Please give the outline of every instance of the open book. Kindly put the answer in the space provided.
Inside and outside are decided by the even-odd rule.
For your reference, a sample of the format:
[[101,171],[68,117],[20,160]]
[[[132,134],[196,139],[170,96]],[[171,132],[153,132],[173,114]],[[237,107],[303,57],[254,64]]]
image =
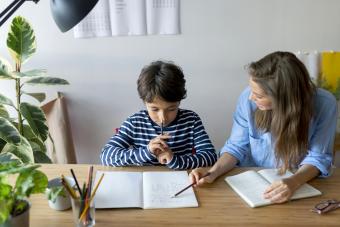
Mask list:
[[171,197],[186,186],[190,184],[187,172],[183,171],[157,172],[144,172],[98,171],[97,170],[95,182],[97,182],[102,173],[106,173],[97,191],[94,199],[96,208],[119,208],[138,207],[146,209],[165,208],[194,207],[198,207],[198,203],[192,188],[190,188],[174,198]]
[[[241,173],[233,176],[229,176],[225,178],[225,180],[235,192],[239,194],[239,196],[247,202],[250,207],[256,207],[263,206],[271,204],[270,200],[264,199],[263,194],[267,187],[273,182],[280,179],[289,177],[293,174],[288,171],[283,175],[278,175],[277,169],[264,169],[257,172],[252,170]],[[307,184],[303,184],[299,189],[295,191],[295,192],[291,198],[292,200],[316,196],[321,194],[321,192],[313,187]]]

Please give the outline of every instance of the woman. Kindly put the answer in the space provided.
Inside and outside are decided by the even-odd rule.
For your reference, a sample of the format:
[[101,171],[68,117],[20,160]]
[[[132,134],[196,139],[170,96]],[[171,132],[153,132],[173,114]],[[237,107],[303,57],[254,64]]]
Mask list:
[[[190,175],[190,180],[198,185],[213,182],[216,178],[232,169],[235,165],[242,166],[255,166],[269,168],[279,168],[281,174],[290,169],[295,172],[292,176],[273,183],[264,191],[264,197],[274,203],[285,203],[301,185],[315,177],[319,176],[326,177],[330,175],[332,159],[332,153],[336,124],[337,111],[335,98],[328,92],[314,86],[303,63],[298,60],[294,54],[287,52],[274,52],[249,65],[249,86],[240,96],[235,113],[231,135],[220,153],[220,158],[210,170],[200,169],[193,170]],[[209,176],[202,178],[207,172],[211,172]]]

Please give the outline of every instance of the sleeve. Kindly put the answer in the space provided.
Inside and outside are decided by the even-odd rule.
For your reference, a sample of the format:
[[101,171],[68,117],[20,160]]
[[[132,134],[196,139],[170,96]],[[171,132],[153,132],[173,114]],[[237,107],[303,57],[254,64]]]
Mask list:
[[133,147],[134,134],[133,129],[134,129],[132,121],[128,118],[122,125],[119,130],[117,134],[111,137],[109,141],[103,148],[100,157],[102,164],[103,165],[119,167],[120,166],[124,166],[135,165],[140,166],[146,163],[152,163],[157,161],[155,156],[149,151],[147,147]]
[[249,133],[249,129],[251,112],[250,104],[248,99],[250,91],[248,87],[241,95],[239,98],[236,109],[233,116],[233,124],[231,134],[223,147],[220,152],[220,156],[224,153],[228,153],[233,156],[237,159],[240,164],[245,160],[247,155],[250,151]]
[[193,135],[194,145],[193,149],[196,150],[194,154],[191,153],[183,155],[178,155],[174,154],[173,159],[166,165],[172,169],[195,169],[193,168],[212,166],[217,160],[217,155],[208,135],[205,130],[201,120],[199,116],[195,113],[194,120]]
[[337,120],[337,105],[336,101],[334,97],[330,95],[331,96],[327,102],[324,98],[322,103],[317,103],[317,112],[314,118],[314,128],[313,126],[309,143],[309,149],[307,154],[300,164],[300,166],[305,164],[309,164],[314,166],[319,169],[320,173],[320,177],[326,177],[330,176],[331,172],[332,163],[333,155],[333,148],[336,128]]

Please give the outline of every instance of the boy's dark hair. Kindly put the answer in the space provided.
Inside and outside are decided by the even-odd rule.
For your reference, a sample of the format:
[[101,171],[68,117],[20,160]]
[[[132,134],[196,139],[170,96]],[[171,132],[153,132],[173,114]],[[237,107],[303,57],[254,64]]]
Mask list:
[[143,68],[137,82],[137,87],[139,95],[142,100],[146,102],[152,102],[156,96],[163,100],[169,102],[175,102],[180,101],[186,97],[185,81],[183,72],[180,67],[170,62],[156,61],[148,65]]

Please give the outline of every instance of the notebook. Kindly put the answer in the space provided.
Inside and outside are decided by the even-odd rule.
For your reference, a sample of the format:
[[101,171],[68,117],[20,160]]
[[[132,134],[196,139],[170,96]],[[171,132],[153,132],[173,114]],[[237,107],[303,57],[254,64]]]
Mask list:
[[198,207],[198,203],[194,192],[192,188],[190,188],[174,198],[171,198],[174,194],[190,184],[187,172],[185,171],[149,172],[136,172],[114,171],[97,171],[96,174],[95,185],[102,173],[106,173],[95,195],[94,199],[96,208],[130,208],[134,207],[146,209],[169,208],[192,207]]
[[[293,174],[288,171],[283,175],[279,175],[276,169],[264,169],[257,172],[253,170],[247,171],[233,176],[229,176],[224,179],[230,186],[241,198],[245,200],[250,207],[256,207],[263,206],[271,204],[270,200],[264,199],[263,194],[267,187],[274,181],[291,176]],[[291,198],[292,200],[316,196],[323,194],[318,190],[306,183],[297,190],[295,192]]]

